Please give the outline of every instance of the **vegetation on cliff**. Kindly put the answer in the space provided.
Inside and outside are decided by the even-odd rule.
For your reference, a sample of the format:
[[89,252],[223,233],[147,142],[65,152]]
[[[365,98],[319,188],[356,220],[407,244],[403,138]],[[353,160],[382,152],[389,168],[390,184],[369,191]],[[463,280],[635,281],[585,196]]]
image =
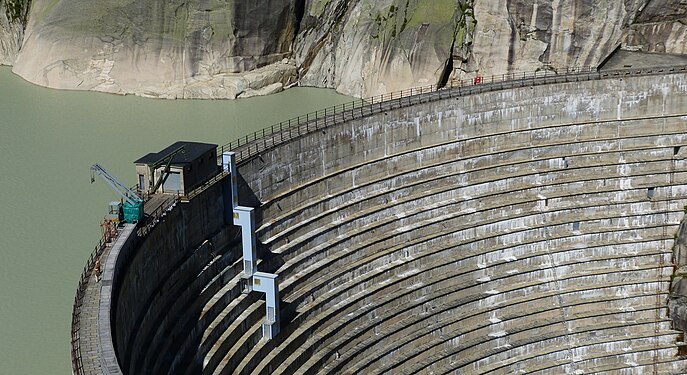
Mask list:
[[5,14],[8,20],[12,23],[18,22],[25,27],[27,22],[31,0],[0,0],[0,8],[5,8]]

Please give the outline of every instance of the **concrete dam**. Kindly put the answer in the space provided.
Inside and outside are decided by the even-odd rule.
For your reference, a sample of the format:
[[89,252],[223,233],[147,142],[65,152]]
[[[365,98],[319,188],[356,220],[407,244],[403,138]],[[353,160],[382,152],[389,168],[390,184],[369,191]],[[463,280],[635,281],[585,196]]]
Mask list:
[[154,222],[125,225],[97,250],[103,266],[102,281],[95,282],[90,259],[75,299],[72,357],[75,373],[130,374],[412,373],[521,374],[682,374],[687,373],[687,352],[682,329],[685,325],[681,266],[687,261],[681,227],[687,197],[687,68],[662,68],[556,75],[434,90],[375,101],[286,128],[275,129],[235,147],[239,205],[254,208],[258,271],[277,275],[279,332],[270,340],[262,333],[266,312],[264,293],[244,293],[241,232],[232,222],[230,174],[224,172],[186,196],[165,200],[147,209]]

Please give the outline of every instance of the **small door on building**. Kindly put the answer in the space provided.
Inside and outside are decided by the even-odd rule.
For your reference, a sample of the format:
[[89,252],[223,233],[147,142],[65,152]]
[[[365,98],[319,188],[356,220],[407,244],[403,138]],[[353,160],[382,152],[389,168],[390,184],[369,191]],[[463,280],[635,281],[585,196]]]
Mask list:
[[145,182],[145,176],[142,174],[138,174],[138,188],[142,191],[144,191],[146,189]]
[[181,174],[178,172],[170,172],[167,177],[163,185],[163,192],[168,193],[176,193],[181,191]]

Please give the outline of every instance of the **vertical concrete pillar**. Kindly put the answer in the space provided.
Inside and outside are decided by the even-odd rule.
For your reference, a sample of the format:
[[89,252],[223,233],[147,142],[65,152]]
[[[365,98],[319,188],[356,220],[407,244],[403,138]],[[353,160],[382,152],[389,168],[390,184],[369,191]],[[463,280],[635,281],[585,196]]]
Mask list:
[[238,195],[237,170],[235,162],[235,152],[224,152],[222,155],[222,165],[223,171],[230,174],[230,179],[232,202],[232,208],[236,208],[238,205]]
[[232,212],[233,225],[241,227],[243,266],[243,272],[241,278],[241,286],[243,293],[249,293],[252,289],[252,277],[256,270],[256,264],[257,258],[255,229],[254,208],[238,206],[238,175],[235,160],[235,152],[224,152],[222,155],[222,171],[230,174],[230,187],[226,192],[231,195],[224,198],[226,214]]
[[255,227],[254,208],[239,206],[234,207],[234,215],[233,217],[235,226],[240,226],[241,230],[242,242],[243,268],[243,272],[241,278],[243,293],[249,293],[252,288],[252,284],[251,279],[256,271],[256,263],[257,259]]
[[263,337],[269,340],[274,338],[279,332],[280,327],[279,310],[279,291],[277,281],[278,276],[276,274],[272,274],[260,272],[256,272],[253,276],[253,289],[256,291],[265,293],[266,309],[266,317],[262,327],[263,327]]
[[222,172],[230,174],[229,179],[222,179],[223,198],[225,222],[228,225],[233,222],[233,210],[238,204],[237,172],[235,162],[235,153],[231,152],[224,152],[222,155]]
[[266,297],[266,316],[263,326],[263,337],[269,340],[274,338],[279,332],[280,327],[279,310],[279,292],[276,274],[257,272],[256,263],[257,259],[255,225],[254,208],[238,206],[238,189],[237,170],[235,162],[235,152],[223,152],[222,157],[222,171],[230,174],[230,188],[226,192],[232,196],[224,198],[226,214],[232,211],[233,225],[241,227],[243,266],[243,271],[241,277],[241,288],[243,293],[254,291],[265,293]]

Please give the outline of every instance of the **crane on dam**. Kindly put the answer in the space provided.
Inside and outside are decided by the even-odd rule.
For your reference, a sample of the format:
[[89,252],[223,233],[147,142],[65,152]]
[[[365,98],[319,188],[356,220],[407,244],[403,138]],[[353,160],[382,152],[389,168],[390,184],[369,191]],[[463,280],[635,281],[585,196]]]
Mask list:
[[125,222],[131,223],[135,223],[143,219],[144,211],[143,207],[144,201],[140,196],[120,182],[102,166],[96,163],[91,166],[91,183],[95,182],[95,175],[101,177],[122,199],[121,203],[117,202],[110,203],[110,214],[113,215],[121,216]]

